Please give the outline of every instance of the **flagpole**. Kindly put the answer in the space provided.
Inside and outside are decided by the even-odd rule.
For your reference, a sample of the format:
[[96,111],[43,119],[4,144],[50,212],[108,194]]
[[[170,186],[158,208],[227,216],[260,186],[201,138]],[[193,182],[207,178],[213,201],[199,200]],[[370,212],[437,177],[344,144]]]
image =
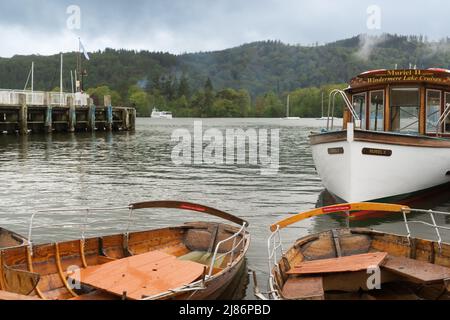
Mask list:
[[33,94],[34,90],[34,60],[32,63],[31,78],[31,91]]
[[83,90],[83,70],[82,65],[81,48],[81,39],[79,36],[79,56],[80,68],[79,73],[80,71],[80,92],[84,91]]
[[72,94],[74,94],[74,84],[73,80],[74,82],[73,76],[73,72],[71,69],[70,72],[71,80]]
[[63,53],[61,53],[61,61],[60,78],[60,105],[63,106]]

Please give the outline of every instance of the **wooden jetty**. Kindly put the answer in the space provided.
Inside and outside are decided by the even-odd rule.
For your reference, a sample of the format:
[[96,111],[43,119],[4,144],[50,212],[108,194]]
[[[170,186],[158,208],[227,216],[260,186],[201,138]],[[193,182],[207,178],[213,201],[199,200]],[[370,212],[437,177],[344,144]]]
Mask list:
[[136,109],[127,107],[115,107],[111,105],[111,99],[108,95],[104,97],[104,104],[101,106],[96,106],[91,98],[87,94],[79,93],[35,92],[30,91],[0,90],[0,133],[17,134],[25,135],[29,133],[73,132],[102,131],[131,131],[135,129],[136,115]]

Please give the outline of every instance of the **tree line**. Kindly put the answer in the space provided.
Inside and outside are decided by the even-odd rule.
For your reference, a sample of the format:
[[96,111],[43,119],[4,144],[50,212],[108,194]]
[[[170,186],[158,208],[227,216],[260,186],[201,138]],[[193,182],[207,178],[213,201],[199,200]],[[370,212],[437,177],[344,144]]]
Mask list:
[[[111,89],[107,86],[102,86],[88,89],[88,92],[94,100],[95,105],[103,105],[103,98],[106,94],[111,96],[113,105],[128,105],[136,108],[138,116],[149,117],[154,109],[170,111],[177,117],[285,117],[287,113],[287,97],[290,97],[289,102],[290,116],[309,117],[320,117],[326,114],[328,105],[328,94],[332,89],[344,89],[347,84],[338,84],[315,87],[301,88],[278,95],[275,91],[271,91],[254,97],[245,89],[224,88],[216,90],[210,78],[205,81],[203,88],[192,91],[187,75],[183,75],[180,79],[164,79],[154,82],[146,88],[138,85],[129,86],[126,96],[121,96],[118,92]],[[336,116],[340,116],[342,108],[338,105]]]

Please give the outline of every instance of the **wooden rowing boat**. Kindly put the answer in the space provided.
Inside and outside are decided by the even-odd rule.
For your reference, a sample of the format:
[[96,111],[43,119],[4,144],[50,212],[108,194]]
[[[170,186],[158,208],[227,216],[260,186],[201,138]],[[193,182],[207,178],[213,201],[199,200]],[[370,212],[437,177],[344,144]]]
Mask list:
[[182,226],[82,239],[57,243],[34,245],[30,244],[12,248],[0,249],[0,299],[11,300],[45,299],[58,300],[110,300],[125,299],[130,300],[175,299],[217,299],[224,292],[245,263],[245,255],[249,246],[250,238],[246,229],[248,222],[222,211],[193,203],[165,201],[138,203],[129,206],[130,211],[153,208],[169,208],[194,211],[209,214],[235,223],[239,226],[210,222],[187,223]]
[[5,248],[9,248],[13,247],[22,246],[26,244],[27,242],[26,238],[18,234],[8,230],[1,228],[0,229],[0,249]]
[[[441,231],[450,229],[436,224],[435,215],[448,213],[419,210],[400,205],[369,203],[356,203],[325,207],[294,215],[271,226],[272,234],[269,240],[270,289],[269,298],[292,300],[349,300],[438,299],[450,299],[450,245],[442,242]],[[291,248],[285,252],[281,249],[281,230],[300,221],[313,217],[339,212],[349,213],[362,210],[379,211],[403,214],[407,235],[395,235],[363,228],[347,228],[330,230],[307,236],[297,240]],[[411,237],[411,226],[416,223],[424,224],[435,229],[438,240],[434,241]],[[407,217],[412,211],[430,215],[432,223],[422,221],[409,221]],[[257,296],[264,299],[266,297],[256,290]]]

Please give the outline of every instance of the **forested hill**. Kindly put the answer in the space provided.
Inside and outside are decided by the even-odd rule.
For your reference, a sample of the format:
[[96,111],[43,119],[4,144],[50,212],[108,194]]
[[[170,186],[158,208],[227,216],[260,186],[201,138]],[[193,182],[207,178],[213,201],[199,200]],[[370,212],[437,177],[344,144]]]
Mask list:
[[[428,42],[426,38],[421,36],[408,36],[385,35],[377,37],[360,36],[324,45],[289,45],[276,41],[256,42],[221,51],[178,55],[158,52],[119,50],[108,49],[90,54],[92,60],[83,62],[88,74],[86,81],[86,88],[96,88],[100,86],[107,86],[118,93],[122,102],[129,101],[130,87],[138,87],[147,93],[165,97],[165,104],[184,95],[188,101],[195,92],[203,89],[209,77],[213,90],[218,91],[227,88],[247,91],[253,100],[270,92],[282,98],[283,94],[300,88],[317,87],[326,84],[344,83],[357,74],[370,69],[387,68],[407,68],[412,64],[419,68],[438,67],[450,68],[450,42],[448,38],[439,42]],[[49,90],[59,85],[59,55],[53,56],[17,56],[0,59],[0,88],[23,88],[30,68],[31,62],[35,61],[35,90]],[[75,68],[75,53],[65,54],[65,88],[70,88],[70,70]]]

